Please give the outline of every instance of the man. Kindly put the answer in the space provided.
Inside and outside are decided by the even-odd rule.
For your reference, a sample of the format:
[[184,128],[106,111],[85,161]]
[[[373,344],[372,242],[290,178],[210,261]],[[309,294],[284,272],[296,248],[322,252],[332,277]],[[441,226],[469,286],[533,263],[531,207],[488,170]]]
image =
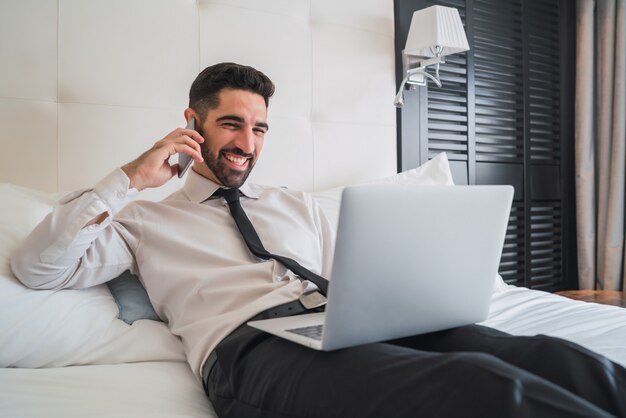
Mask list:
[[[333,250],[333,231],[320,209],[307,194],[249,184],[245,181],[259,158],[268,124],[267,107],[274,90],[272,82],[256,69],[225,62],[204,69],[191,86],[189,107],[183,112],[187,121],[195,117],[197,130],[176,129],[135,160],[112,172],[90,190],[78,192],[64,198],[12,256],[13,272],[31,288],[82,288],[105,282],[129,269],[140,277],[158,314],[167,322],[173,333],[181,337],[192,370],[201,380],[220,417],[419,417],[591,417],[626,416],[626,372],[619,366],[572,343],[545,337],[514,337],[482,327],[471,326],[384,343],[372,344],[327,353],[311,350],[241,325],[251,318],[281,310],[285,305],[303,312],[299,298],[317,287],[298,277],[278,261],[256,259],[243,240],[219,189],[240,189],[242,205],[267,251],[290,257],[315,274],[328,277]],[[161,202],[126,202],[137,190],[161,186],[177,173],[178,167],[167,162],[172,155],[182,152],[196,160],[183,188]]]

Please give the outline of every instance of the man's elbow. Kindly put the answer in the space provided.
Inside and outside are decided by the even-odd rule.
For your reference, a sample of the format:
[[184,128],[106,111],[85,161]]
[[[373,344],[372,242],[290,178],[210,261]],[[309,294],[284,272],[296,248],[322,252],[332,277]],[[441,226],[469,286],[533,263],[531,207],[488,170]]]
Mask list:
[[16,251],[11,256],[9,262],[11,270],[18,281],[28,288],[39,290],[46,290],[55,289],[60,287],[58,284],[59,278],[49,273],[44,273],[43,269],[37,268],[36,264],[18,251]]
[[10,267],[13,274],[24,286],[34,289],[40,288],[38,285],[40,284],[33,273],[27,268],[28,264],[22,260],[18,253],[14,253],[10,258]]
[[31,280],[31,276],[23,269],[23,266],[14,255],[10,259],[10,267],[13,274],[24,286],[31,288],[34,286],[33,280]]

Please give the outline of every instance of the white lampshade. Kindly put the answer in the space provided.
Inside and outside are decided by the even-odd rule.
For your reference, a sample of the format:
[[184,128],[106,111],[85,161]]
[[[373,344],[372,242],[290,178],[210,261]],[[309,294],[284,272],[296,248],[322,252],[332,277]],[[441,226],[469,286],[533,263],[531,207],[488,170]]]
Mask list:
[[457,9],[451,7],[437,6],[432,6],[421,10],[415,11],[412,18],[404,52],[408,55],[423,57],[431,57],[435,56],[432,48],[440,45],[443,49],[441,56],[467,51],[469,47],[462,22]]

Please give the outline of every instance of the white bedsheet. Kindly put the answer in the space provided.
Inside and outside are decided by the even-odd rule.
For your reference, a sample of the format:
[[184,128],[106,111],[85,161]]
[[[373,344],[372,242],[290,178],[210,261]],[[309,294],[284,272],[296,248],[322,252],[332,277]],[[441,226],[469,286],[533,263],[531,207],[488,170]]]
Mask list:
[[599,353],[626,367],[626,308],[572,300],[561,296],[530,289],[504,285],[493,294],[488,319],[482,324],[516,335],[528,335],[545,334],[570,340]]
[[146,362],[111,365],[98,365],[40,369],[24,369],[10,368],[0,369],[0,416],[16,418],[86,418],[137,417],[164,418],[218,418],[204,393],[201,384],[194,377],[186,362],[166,362]]

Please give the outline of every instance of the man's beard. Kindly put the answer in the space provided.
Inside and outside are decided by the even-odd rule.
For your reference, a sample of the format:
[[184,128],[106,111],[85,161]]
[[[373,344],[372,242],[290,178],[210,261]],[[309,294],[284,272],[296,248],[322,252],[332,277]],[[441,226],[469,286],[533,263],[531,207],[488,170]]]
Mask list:
[[[204,134],[201,129],[197,128],[196,129],[205,140],[206,141],[200,144],[201,152],[204,162],[209,169],[222,184],[223,185],[229,188],[238,188],[244,184],[254,166],[253,159],[254,158],[251,154],[247,154],[238,148],[226,149],[220,150],[216,156],[210,153],[205,144],[208,142],[208,138]],[[221,160],[221,155],[223,151],[249,158],[247,164],[249,165],[245,171],[239,171],[233,170],[224,164]]]
[[220,156],[223,151],[246,157],[250,157],[250,155],[245,153],[237,148],[220,150],[217,156],[209,153],[206,147],[201,144],[202,156],[207,167],[223,185],[229,188],[238,188],[244,184],[254,166],[251,157],[248,161],[248,168],[244,171],[236,171],[226,166],[221,160]]

